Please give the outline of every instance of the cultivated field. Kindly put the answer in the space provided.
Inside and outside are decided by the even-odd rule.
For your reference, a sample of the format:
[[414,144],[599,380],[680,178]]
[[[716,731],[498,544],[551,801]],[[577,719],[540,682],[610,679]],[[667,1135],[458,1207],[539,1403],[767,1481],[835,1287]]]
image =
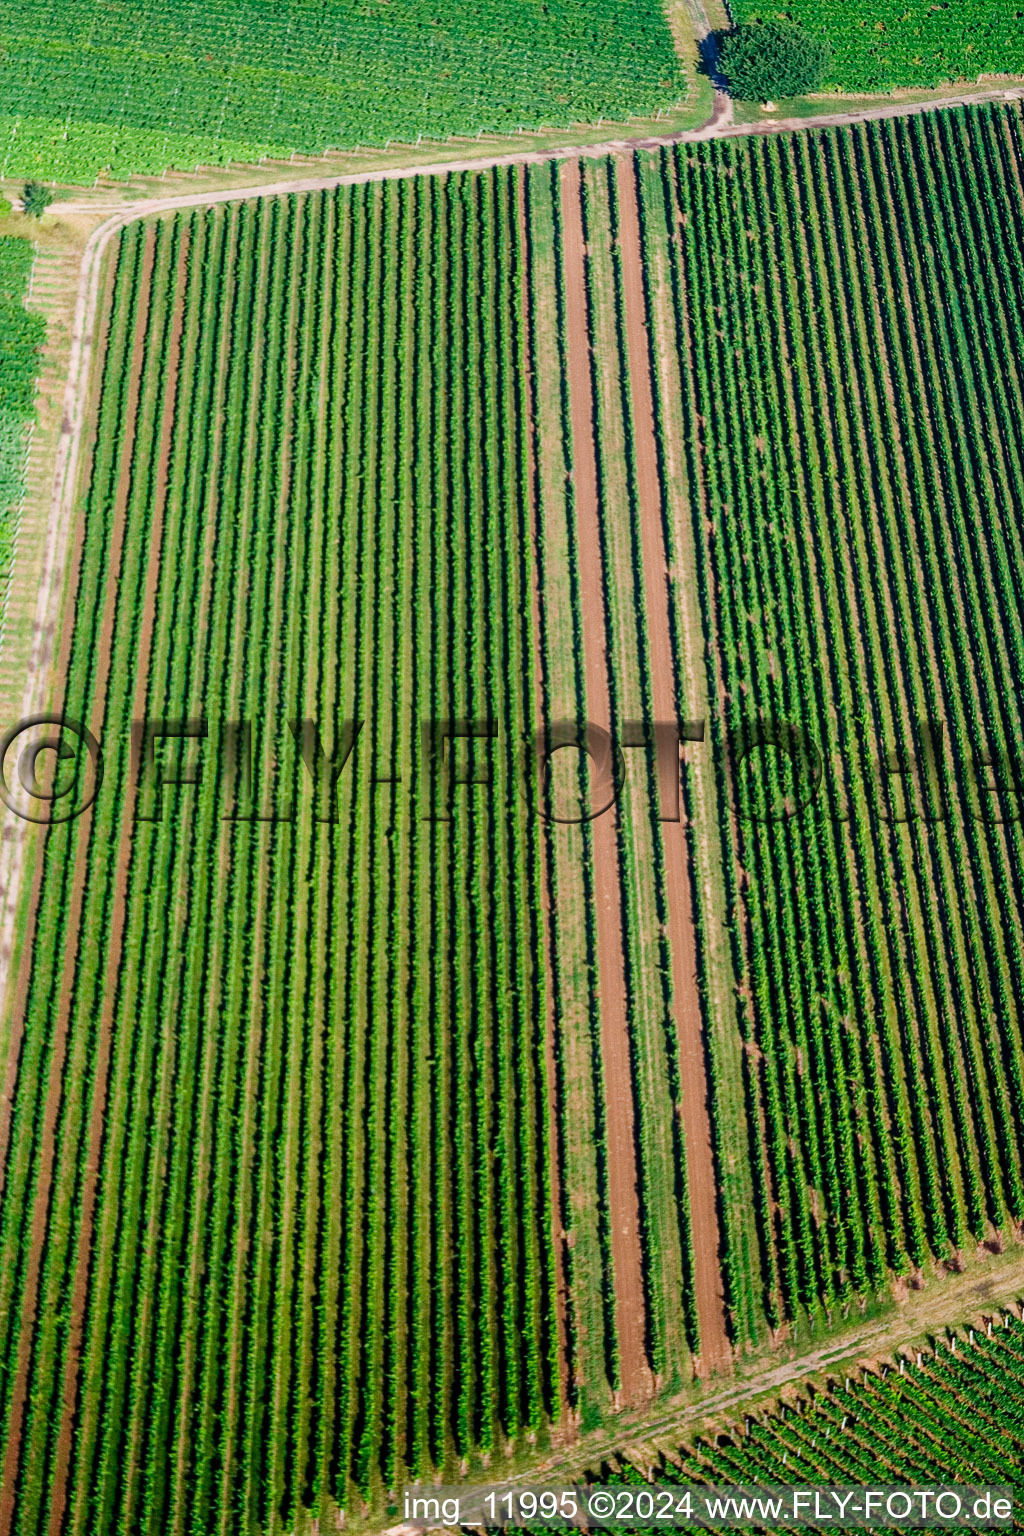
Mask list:
[[[120,238],[104,297],[107,338],[75,587],[61,661],[67,710],[103,740],[111,761],[98,805],[44,844],[12,1024],[3,1188],[5,1515],[22,1531],[47,1510],[65,1510],[69,1529],[229,1528],[232,1519],[290,1522],[300,1504],[376,1494],[402,1477],[540,1435],[570,1411],[585,1425],[613,1407],[686,1382],[727,1358],[711,1146],[682,825],[661,826],[653,756],[634,753],[628,813],[575,827],[541,819],[567,791],[573,815],[588,786],[554,773],[545,792],[526,745],[545,718],[644,724],[673,706],[672,655],[650,390],[623,394],[614,377],[642,364],[640,229],[633,197],[628,263],[610,235],[619,175],[612,161],[460,175],[233,206],[130,227]],[[154,795],[132,784],[131,723],[143,719],[206,722],[154,751],[170,772],[202,762],[201,783]],[[428,722],[476,721],[480,736],[450,743],[451,774],[493,782],[443,787],[422,730]],[[288,722],[315,721],[328,754],[353,741],[336,789],[321,782],[317,736]],[[616,369],[593,389],[578,364],[593,344],[616,354]],[[649,593],[637,585],[636,551],[653,563]]]
[[145,0],[139,4],[26,0],[0,19],[0,176],[34,175],[84,185],[108,169],[116,179],[183,168],[364,146],[540,128],[650,115],[679,104],[688,88],[660,0],[565,0],[556,7],[501,0],[445,8],[416,0],[391,0],[385,8],[340,0],[311,7],[305,0],[279,0],[271,7],[254,0]]

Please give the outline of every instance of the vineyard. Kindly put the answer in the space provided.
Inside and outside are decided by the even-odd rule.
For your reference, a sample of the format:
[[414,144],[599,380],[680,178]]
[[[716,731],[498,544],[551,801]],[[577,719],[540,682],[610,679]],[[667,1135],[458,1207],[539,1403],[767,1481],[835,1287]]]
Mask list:
[[17,534],[17,522],[24,486],[24,473],[28,431],[33,416],[38,356],[43,340],[44,323],[40,316],[27,312],[25,302],[34,255],[31,243],[23,238],[4,237],[0,239],[0,638],[2,634],[7,590]]
[[[1024,113],[1017,103],[821,131],[346,186],[323,194],[232,202],[129,223],[110,245],[71,583],[57,644],[64,709],[104,743],[106,774],[94,806],[40,838],[8,1000],[0,1113],[0,1528],[13,1536],[280,1531],[384,1501],[409,1476],[467,1476],[661,1394],[691,1394],[783,1325],[796,1345],[871,1298],[1013,1241],[1024,1217],[1024,1042],[1018,984],[1024,947],[1024,829],[1019,815],[1024,447]],[[820,1412],[859,1425],[842,1443],[852,1476],[888,1433],[899,1392],[911,1427],[988,1362],[1017,1381],[1024,1336],[1014,1325],[906,1373],[830,1391]],[[791,1453],[802,1470],[840,1466],[801,1415],[777,1413],[736,1446],[703,1447],[696,1462]],[[31,332],[16,371],[0,375],[12,410],[31,405]],[[0,245],[0,284],[17,296],[27,258]],[[929,1469],[930,1428],[899,1446]],[[1003,1401],[979,1390],[979,1410],[1002,1425]]]
[[160,174],[169,166],[184,168],[386,144],[537,128],[650,114],[678,103],[687,89],[660,0],[569,0],[552,7],[511,0],[444,8],[417,0],[391,0],[386,9],[349,0],[314,6],[298,0],[267,7],[256,0],[144,0],[140,2],[27,0],[0,19],[0,174],[88,184],[103,170],[122,180],[135,173]]
[[592,1477],[597,1482],[771,1486],[800,1484],[838,1486],[895,1484],[923,1487],[952,1483],[1014,1487],[1024,1449],[1024,1326],[1011,1314],[1002,1313],[970,1327],[961,1327],[923,1348],[905,1348],[894,1357],[775,1403],[736,1424],[721,1424],[713,1435],[705,1432],[692,1447],[653,1449],[643,1458],[626,1455],[610,1459]]
[[734,1326],[833,1312],[856,1295],[1009,1231],[1024,1218],[1024,1054],[1019,983],[1024,923],[1024,830],[1020,816],[1021,607],[1024,362],[1020,265],[1024,122],[1018,106],[964,109],[787,138],[680,148],[638,157],[668,486],[697,564],[724,884],[701,919],[712,934],[726,915],[734,987],[705,985],[708,1009],[733,1021],[742,1036],[749,1140],[760,1242],[758,1294],[737,1262],[747,1209],[726,1198],[726,1253]]
[[784,16],[827,39],[834,50],[828,83],[850,92],[887,91],[895,87],[931,87],[948,81],[975,80],[982,76],[1024,74],[1024,19],[1018,9],[999,0],[951,0],[939,6],[927,0],[859,0],[855,6],[844,0],[788,0],[785,5],[766,4],[764,0],[734,0],[730,8],[737,23]]

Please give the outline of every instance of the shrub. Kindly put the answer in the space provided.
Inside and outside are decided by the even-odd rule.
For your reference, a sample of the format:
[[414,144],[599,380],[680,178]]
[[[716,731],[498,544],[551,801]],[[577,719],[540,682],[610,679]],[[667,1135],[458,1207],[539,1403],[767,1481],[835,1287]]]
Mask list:
[[820,87],[831,59],[831,49],[828,43],[789,23],[767,21],[738,27],[725,38],[720,55],[720,68],[728,83],[731,94],[739,99],[761,101],[804,95]]
[[25,184],[23,195],[23,207],[25,214],[37,218],[41,218],[46,209],[54,201],[54,193],[40,182],[31,181]]

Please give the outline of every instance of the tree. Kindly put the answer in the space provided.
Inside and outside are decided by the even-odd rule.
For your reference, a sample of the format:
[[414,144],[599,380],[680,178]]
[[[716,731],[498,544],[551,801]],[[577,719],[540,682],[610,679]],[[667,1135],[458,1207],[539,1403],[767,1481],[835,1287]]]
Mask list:
[[25,214],[37,218],[41,218],[46,209],[54,200],[54,193],[43,184],[35,181],[29,181],[24,188],[22,201]]
[[818,89],[823,82],[832,55],[829,43],[792,24],[774,21],[762,21],[740,26],[726,36],[720,52],[719,66],[733,96],[741,100],[764,101],[803,95]]

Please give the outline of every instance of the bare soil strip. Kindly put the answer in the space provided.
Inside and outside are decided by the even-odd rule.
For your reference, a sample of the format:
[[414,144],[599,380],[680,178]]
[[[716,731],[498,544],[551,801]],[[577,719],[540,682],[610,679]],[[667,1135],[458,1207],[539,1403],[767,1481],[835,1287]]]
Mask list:
[[[651,1394],[654,1381],[645,1352],[645,1313],[636,1157],[635,1118],[622,941],[617,812],[613,809],[591,822],[600,996],[602,1052],[607,1110],[607,1160],[616,1321],[622,1402],[636,1402]],[[579,161],[568,161],[561,177],[567,362],[571,413],[574,500],[588,720],[609,731],[611,720],[597,469],[593,437],[594,415]]]
[[[545,1025],[545,1058],[548,1088],[548,1141],[552,1158],[552,1248],[555,1258],[556,1310],[561,1412],[565,1413],[570,1371],[568,1350],[565,1235],[562,1229],[562,1211],[565,1192],[560,1190],[561,1170],[558,1161],[558,1133],[557,1072],[555,1050],[555,996],[551,934],[552,906],[547,854],[543,858],[543,881],[540,894],[544,945],[544,960],[548,983]],[[525,195],[525,168],[520,167],[517,176],[517,218],[521,261],[525,276],[523,284],[523,325],[525,334],[529,334],[531,326],[529,266],[529,241]],[[543,719],[543,647],[539,641],[543,633],[537,563],[535,562],[531,598],[534,632],[538,639],[538,664],[535,675],[534,702],[538,720]],[[536,490],[536,424],[531,415],[525,426],[528,447],[531,531],[535,550],[541,538]]]
[[[697,978],[695,937],[688,872],[689,854],[682,820],[662,823],[673,970],[673,998],[680,1053],[688,1186],[701,1366],[706,1369],[727,1368],[731,1356],[725,1324],[725,1302],[720,1263],[720,1237],[710,1115],[708,1057]],[[633,157],[616,162],[624,306],[633,415],[633,429],[653,706],[656,721],[672,722],[678,717],[678,702],[668,606],[671,602],[651,379],[652,359],[644,288],[642,242]]]

